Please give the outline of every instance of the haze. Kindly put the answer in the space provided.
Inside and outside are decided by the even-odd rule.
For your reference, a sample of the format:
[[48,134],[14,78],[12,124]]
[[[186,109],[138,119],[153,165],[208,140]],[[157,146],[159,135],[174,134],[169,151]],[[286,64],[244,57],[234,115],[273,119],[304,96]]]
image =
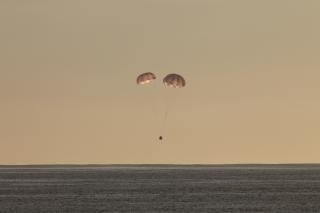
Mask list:
[[[311,163],[320,163],[320,58],[320,1],[316,0],[156,0],[90,0],[75,0],[61,1],[35,0],[23,1],[1,0],[0,8],[0,164],[93,163]],[[136,76],[144,72],[154,72],[160,80],[152,91],[161,92],[161,78],[170,73],[179,73],[187,79],[187,87],[180,91],[170,115],[164,142],[159,143],[157,130],[148,105],[151,92],[146,94],[135,83]]]

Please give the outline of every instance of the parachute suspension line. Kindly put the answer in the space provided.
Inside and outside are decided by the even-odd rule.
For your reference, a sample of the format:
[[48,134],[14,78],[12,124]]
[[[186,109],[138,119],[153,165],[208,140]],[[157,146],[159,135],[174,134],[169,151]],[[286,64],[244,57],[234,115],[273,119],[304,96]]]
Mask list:
[[164,113],[162,119],[161,117],[162,122],[161,120],[160,132],[160,136],[164,135],[166,131],[167,121],[168,121],[169,113],[172,108],[173,104],[174,106],[174,102],[176,99],[175,94],[176,92],[171,89],[173,88],[168,88],[168,90],[171,90],[171,91],[166,91],[169,93],[167,94],[166,95],[165,100]]
[[165,130],[166,122],[168,117],[169,109],[169,103],[167,102],[165,107],[164,116],[162,120],[162,123],[160,129],[161,127],[160,131],[160,135],[162,136]]
[[[146,97],[144,106],[145,106],[145,111],[146,109],[145,113],[149,115],[150,115],[150,112],[154,118],[155,117],[156,111],[155,106],[155,102],[153,92],[149,90],[146,90],[144,87],[143,89],[144,97]],[[146,88],[148,86],[147,84]]]
[[150,97],[149,97],[151,108],[150,106],[152,113],[153,119],[156,119],[156,112],[157,114],[156,109],[156,102],[155,97],[157,97],[153,94],[156,92],[152,90],[154,89],[150,88],[150,94],[149,92]]
[[159,126],[159,123],[161,119],[160,116],[162,117],[163,116],[158,113],[162,111],[159,111],[158,103],[159,105],[159,98],[157,92],[158,94],[158,88],[151,85],[147,85],[147,87],[149,87],[147,91],[148,92],[148,96],[146,96],[148,100],[147,102],[148,108],[148,113],[147,113],[150,117],[147,119],[151,122],[147,124],[147,127],[149,127],[153,133],[154,134],[156,134],[158,130]]
[[152,95],[151,93],[150,101],[152,113],[152,117],[150,118],[152,121],[150,125],[150,128],[151,126],[155,134],[158,128],[159,122],[161,118],[159,117],[162,115],[159,115],[159,108],[158,106],[159,102],[159,98],[157,92],[158,94],[157,88],[153,88],[152,91],[153,89]]

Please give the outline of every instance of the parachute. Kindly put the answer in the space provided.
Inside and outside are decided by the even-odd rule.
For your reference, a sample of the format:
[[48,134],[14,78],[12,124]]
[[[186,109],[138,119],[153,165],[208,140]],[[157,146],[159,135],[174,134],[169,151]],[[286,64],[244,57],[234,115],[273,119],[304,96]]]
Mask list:
[[177,74],[170,74],[166,76],[163,80],[164,85],[170,87],[177,88],[181,88],[186,86],[186,82],[184,78],[181,76]]
[[150,83],[156,79],[156,78],[155,74],[154,74],[150,72],[145,72],[147,73],[144,73],[138,76],[136,80],[137,84],[141,85]]
[[[165,91],[161,89],[160,93],[163,95],[166,93],[164,99],[159,103],[163,103],[164,107],[164,112],[162,111],[159,115],[161,116],[161,120],[159,125],[160,129],[160,133],[159,140],[163,140],[163,136],[162,136],[165,131],[165,129],[167,121],[168,114],[173,104],[173,101],[177,98],[173,97],[176,96],[178,92],[169,91]],[[163,83],[166,88],[182,88],[186,86],[186,80],[182,76],[178,74],[173,73],[166,75],[163,79]],[[140,85],[148,84],[156,80],[156,75],[150,72],[146,72],[146,73],[141,74],[137,77],[136,82],[139,86]],[[152,97],[157,98],[161,98],[159,93],[153,93]],[[156,85],[152,85],[152,87],[148,88],[148,92],[153,92],[149,90],[152,89],[150,88],[156,89]],[[156,114],[155,106],[152,106],[154,113]],[[150,98],[150,102],[151,100],[153,98]]]

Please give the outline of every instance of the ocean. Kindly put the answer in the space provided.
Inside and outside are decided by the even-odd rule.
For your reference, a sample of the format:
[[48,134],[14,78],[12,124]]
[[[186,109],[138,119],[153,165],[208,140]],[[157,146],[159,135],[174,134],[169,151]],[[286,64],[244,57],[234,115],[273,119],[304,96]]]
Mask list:
[[320,213],[320,165],[53,165],[49,166],[0,166],[0,213],[64,213],[129,212],[164,213],[169,212],[194,213],[203,212],[222,213],[226,212],[231,213],[249,212],[254,213],[296,213],[313,212]]

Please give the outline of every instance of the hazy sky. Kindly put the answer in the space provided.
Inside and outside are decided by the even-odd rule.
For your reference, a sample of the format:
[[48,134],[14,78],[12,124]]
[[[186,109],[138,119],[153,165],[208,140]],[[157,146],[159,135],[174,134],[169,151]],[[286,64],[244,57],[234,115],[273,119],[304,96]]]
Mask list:
[[[0,0],[0,164],[61,163],[287,163],[320,162],[320,0],[130,0]],[[158,143],[159,123],[156,119],[162,112],[161,106],[164,90],[160,81],[167,73],[179,73],[187,79],[187,87],[178,91],[174,105],[170,110],[163,143]],[[139,73],[153,71],[160,79],[152,87],[138,87],[134,80]],[[151,101],[156,101],[156,110],[152,112]]]

